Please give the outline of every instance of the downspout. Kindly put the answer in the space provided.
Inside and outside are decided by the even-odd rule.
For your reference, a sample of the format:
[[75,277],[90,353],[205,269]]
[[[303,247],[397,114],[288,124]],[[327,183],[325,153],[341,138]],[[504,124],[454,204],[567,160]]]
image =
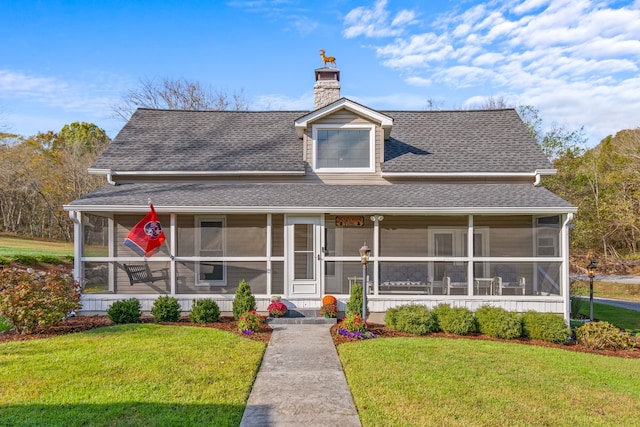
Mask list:
[[565,321],[569,326],[570,320],[570,310],[571,306],[570,293],[569,263],[569,224],[573,219],[573,213],[567,213],[566,218],[562,226],[562,253],[563,255],[562,270],[564,288],[563,290],[565,297],[565,304],[564,317]]
[[536,186],[536,187],[541,185],[541,175],[540,173],[536,173],[535,176],[535,180],[533,185]]
[[74,279],[79,282],[81,278],[81,267],[82,237],[82,230],[80,218],[80,215],[78,211],[69,211],[69,216],[72,221],[74,225]]
[[111,170],[108,174],[107,172],[106,178],[108,183],[114,186],[118,184],[112,179],[112,173]]

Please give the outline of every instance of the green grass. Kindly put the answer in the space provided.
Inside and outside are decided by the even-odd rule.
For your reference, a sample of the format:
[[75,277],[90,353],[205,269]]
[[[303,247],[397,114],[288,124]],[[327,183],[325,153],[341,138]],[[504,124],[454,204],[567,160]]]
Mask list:
[[[630,331],[636,333],[640,333],[640,312],[612,306],[610,305],[593,302],[594,312],[594,318],[601,321],[605,321],[610,323],[621,329]],[[587,318],[590,316],[589,300],[582,300],[579,309],[579,313]]]
[[47,256],[59,258],[66,258],[73,257],[73,242],[63,242],[42,240],[38,240],[20,237],[4,233],[0,233],[0,257],[5,258],[14,258],[17,256],[23,256],[38,257]]
[[195,426],[203,425],[237,426],[240,422],[248,396],[267,344],[210,328],[164,326],[148,324],[114,326],[52,338],[0,344],[0,425],[39,426]]
[[599,356],[555,349],[504,342],[435,338],[390,338],[339,345],[338,350],[363,426],[546,426],[608,426],[637,425],[640,406],[640,360]]
[[[640,302],[640,284],[628,284],[600,281],[596,281],[594,284],[594,297],[616,299]],[[589,296],[589,282],[583,281],[575,281],[572,285],[572,295],[576,295]]]

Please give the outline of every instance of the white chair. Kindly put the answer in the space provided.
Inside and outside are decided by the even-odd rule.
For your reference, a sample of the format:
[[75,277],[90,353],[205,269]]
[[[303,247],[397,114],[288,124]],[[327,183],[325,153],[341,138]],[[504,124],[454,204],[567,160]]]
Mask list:
[[449,296],[451,293],[451,289],[464,289],[463,295],[467,293],[468,285],[466,277],[466,270],[465,266],[461,265],[449,265],[445,267],[443,279],[443,288]]
[[517,277],[515,266],[509,265],[497,265],[495,269],[495,282],[498,289],[498,294],[503,296],[503,289],[513,289],[515,294],[517,290],[521,290],[522,295],[525,295],[525,277]]

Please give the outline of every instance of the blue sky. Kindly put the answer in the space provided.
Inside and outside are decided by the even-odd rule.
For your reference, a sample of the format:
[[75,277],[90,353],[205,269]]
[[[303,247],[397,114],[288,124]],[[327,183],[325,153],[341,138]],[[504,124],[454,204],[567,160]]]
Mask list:
[[79,121],[94,122],[114,138],[124,123],[113,117],[113,109],[126,91],[138,87],[141,79],[180,78],[199,81],[217,90],[230,93],[242,91],[252,110],[312,110],[314,70],[323,66],[318,53],[321,48],[336,58],[341,74],[341,95],[378,110],[419,110],[429,108],[429,103],[440,109],[469,108],[480,104],[489,97],[502,98],[512,105],[531,105],[538,109],[546,125],[556,124],[573,131],[583,126],[590,146],[622,129],[640,127],[640,0],[615,1],[563,0],[488,1],[350,0],[107,1],[58,1],[0,0],[0,129],[26,136],[50,130],[59,131],[64,124]]

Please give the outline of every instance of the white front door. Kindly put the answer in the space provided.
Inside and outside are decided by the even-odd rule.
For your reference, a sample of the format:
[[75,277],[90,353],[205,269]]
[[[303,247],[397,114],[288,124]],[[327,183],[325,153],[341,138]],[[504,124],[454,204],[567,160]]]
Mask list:
[[286,245],[287,278],[289,297],[319,297],[321,280],[322,275],[320,250],[321,246],[321,217],[288,217],[286,229],[287,233]]

